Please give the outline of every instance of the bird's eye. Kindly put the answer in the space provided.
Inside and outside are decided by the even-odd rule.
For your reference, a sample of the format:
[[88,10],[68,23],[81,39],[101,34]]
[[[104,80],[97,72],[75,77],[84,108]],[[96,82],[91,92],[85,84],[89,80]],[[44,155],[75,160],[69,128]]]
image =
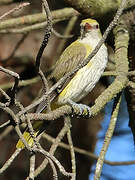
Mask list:
[[100,27],[97,25],[95,25],[95,28],[98,29]]

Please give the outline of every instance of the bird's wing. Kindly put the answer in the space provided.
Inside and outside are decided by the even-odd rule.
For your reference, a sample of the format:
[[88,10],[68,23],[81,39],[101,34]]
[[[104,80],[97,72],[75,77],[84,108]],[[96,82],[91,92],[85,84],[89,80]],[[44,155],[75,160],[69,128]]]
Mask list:
[[[73,71],[81,62],[82,61],[86,58],[89,53],[91,49],[90,46],[86,45],[86,46],[81,43],[77,41],[76,41],[71,44],[71,45],[67,47],[58,60],[53,68],[52,72],[49,77],[48,75],[48,80],[55,80],[55,82],[56,82],[66,74],[69,72]],[[37,108],[36,112],[41,112],[46,106],[46,101],[42,101]],[[51,95],[50,99],[53,99],[53,96],[56,96],[56,92],[53,92]],[[64,84],[63,87],[65,86]]]
[[77,41],[76,41],[71,44],[71,45],[67,47],[60,57],[58,61],[57,61],[53,71],[49,78],[49,79],[53,78],[57,81],[61,78],[66,74],[69,72],[73,71],[77,66],[82,61],[84,60],[87,54],[87,48],[81,43]]

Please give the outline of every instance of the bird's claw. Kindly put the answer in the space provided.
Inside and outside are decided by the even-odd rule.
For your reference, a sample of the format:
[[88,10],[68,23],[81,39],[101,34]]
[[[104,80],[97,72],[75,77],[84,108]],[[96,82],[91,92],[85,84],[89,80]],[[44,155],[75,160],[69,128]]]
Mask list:
[[88,117],[92,116],[91,115],[91,110],[89,106],[83,104],[79,104],[74,102],[70,100],[69,102],[72,107],[72,110],[74,114],[85,117],[87,116]]
[[73,113],[77,114],[77,115],[85,117],[86,116],[90,117],[91,115],[91,111],[89,106],[82,104],[77,104],[77,103],[71,107],[73,108]]

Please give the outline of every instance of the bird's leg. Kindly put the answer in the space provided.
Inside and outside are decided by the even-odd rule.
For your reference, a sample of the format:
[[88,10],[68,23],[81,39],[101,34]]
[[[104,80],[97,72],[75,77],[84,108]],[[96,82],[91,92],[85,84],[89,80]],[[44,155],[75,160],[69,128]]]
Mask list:
[[69,105],[71,105],[73,109],[73,113],[74,113],[81,116],[86,116],[90,117],[91,115],[91,111],[90,107],[84,104],[79,104],[75,102],[70,99],[67,100],[67,101]]

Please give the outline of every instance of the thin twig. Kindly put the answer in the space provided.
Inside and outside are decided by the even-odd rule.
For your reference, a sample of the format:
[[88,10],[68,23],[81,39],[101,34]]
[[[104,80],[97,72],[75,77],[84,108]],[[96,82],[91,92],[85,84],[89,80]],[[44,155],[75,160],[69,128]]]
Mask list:
[[[40,67],[39,70],[38,74],[40,75],[43,85],[43,95],[44,93],[46,95],[46,99],[45,102],[48,113],[51,109],[50,106],[50,99],[48,94],[49,88],[48,82],[44,75],[45,74],[41,71]],[[37,112],[37,111],[36,110],[36,112]]]
[[0,15],[0,20],[7,16],[15,11],[16,11],[26,6],[30,5],[30,3],[28,2],[20,4],[19,5],[12,9],[7,12],[1,16]]
[[0,174],[2,174],[11,164],[18,155],[20,153],[21,149],[16,149],[14,153],[12,155],[6,162],[2,167],[0,170]]
[[18,87],[19,81],[20,78],[18,74],[10,70],[6,69],[1,66],[0,67],[0,71],[2,71],[12,76],[13,78],[14,76],[15,81],[14,85],[12,89],[12,93],[10,97],[11,97],[10,105],[11,104],[13,104],[15,99],[16,91]]
[[30,169],[29,176],[30,180],[34,180],[34,176],[35,164],[35,153],[33,152],[31,152],[30,161]]
[[9,126],[9,125],[11,122],[9,119],[8,121],[4,123],[1,125],[0,124],[0,129],[4,127]]
[[[51,147],[49,151],[49,152],[52,156],[55,152],[58,146],[58,145],[63,137],[64,137],[68,129],[67,124],[64,124],[64,126],[59,133],[55,140],[55,141]],[[37,176],[44,170],[48,163],[47,159],[45,159],[41,164],[35,171],[35,178]]]
[[38,148],[35,148],[35,152],[38,152],[42,154],[46,157],[50,158],[57,166],[62,174],[68,177],[72,177],[74,175],[71,173],[66,172],[64,168],[61,164],[54,156],[47,152],[42,148],[38,149],[40,148],[36,149]]
[[13,130],[13,126],[8,126],[0,135],[0,141],[4,139],[2,138],[4,138]]
[[116,116],[118,116],[119,108],[121,100],[121,94],[120,92],[116,98],[115,97],[114,104],[114,108],[112,112],[112,114],[109,126],[105,136],[104,143],[102,148],[97,162],[96,167],[95,173],[94,180],[99,180],[100,178],[101,173],[103,164],[104,163],[105,155],[107,151],[109,145],[113,134],[116,123],[118,117]]
[[20,40],[18,41],[10,55],[6,58],[2,60],[4,64],[9,60],[12,59],[15,53],[20,47],[20,46],[24,41],[27,37],[29,35],[27,34],[23,34]]
[[19,124],[19,119],[15,114],[10,108],[5,105],[7,104],[1,103],[0,104],[0,109],[1,109],[9,115],[12,120],[13,121],[11,121],[13,125],[18,124]]
[[73,37],[75,35],[63,35],[58,32],[54,29],[52,29],[52,33],[57,37],[61,39],[68,39]]
[[[66,36],[70,34],[78,18],[77,16],[73,16],[68,22],[68,23],[64,32],[64,36]],[[65,45],[66,41],[65,39],[62,39],[57,49],[57,55],[55,56],[59,56],[61,53]]]
[[36,64],[37,72],[39,72],[41,58],[44,50],[48,43],[49,38],[51,34],[52,28],[52,19],[51,12],[50,12],[48,4],[46,0],[42,0],[43,6],[45,10],[47,19],[47,26],[45,32],[45,33],[42,44],[41,45],[38,53],[36,59]]
[[53,171],[53,180],[58,180],[58,177],[56,168],[52,160],[51,159],[47,157],[47,159]]
[[[31,79],[25,80],[23,80],[19,81],[18,87],[27,86],[35,83],[39,81],[41,79],[38,77],[36,77]],[[10,82],[12,83],[7,83],[0,85],[0,88],[4,90],[6,90],[12,87],[14,83]]]
[[45,33],[42,44],[41,45],[36,58],[36,67],[37,71],[40,76],[42,80],[43,86],[43,93],[47,95],[46,102],[47,110],[50,110],[50,102],[49,98],[48,93],[49,88],[48,83],[43,73],[40,68],[41,60],[42,55],[44,50],[48,43],[48,41],[50,37],[52,30],[52,18],[50,10],[48,4],[46,0],[42,0],[42,4],[46,13],[47,21],[47,26],[45,30]]
[[24,114],[33,108],[41,103],[41,102],[46,100],[48,96],[46,94],[44,95],[33,103],[24,108],[24,109],[17,114],[19,116],[23,115]]
[[[93,153],[88,151],[74,146],[74,148],[75,152],[86,156],[90,158],[90,159],[97,160],[98,160],[99,157],[97,156]],[[135,164],[135,160],[131,161],[112,161],[104,160],[104,164],[105,163],[112,166],[125,165],[130,165]],[[50,142],[54,143],[55,142],[55,138],[54,138],[51,136],[45,133],[41,136]],[[69,145],[62,142],[60,142],[59,145],[59,147],[61,147],[65,149],[70,150],[70,149]]]
[[1,89],[3,88],[0,88],[0,92],[5,98],[6,100],[7,98],[8,103],[9,103],[11,99],[7,94],[6,92]]
[[74,175],[74,179],[76,179],[76,168],[75,153],[74,148],[71,135],[71,129],[70,131],[71,125],[71,120],[69,116],[68,116],[64,118],[65,120],[65,124],[66,122],[68,126],[67,137],[70,149],[71,160],[72,168],[72,172]]
[[24,117],[26,118],[26,122],[29,130],[30,135],[33,140],[33,144],[34,142],[33,146],[37,146],[38,148],[38,142],[36,136],[34,134],[34,130],[32,125],[29,119],[29,118]]

